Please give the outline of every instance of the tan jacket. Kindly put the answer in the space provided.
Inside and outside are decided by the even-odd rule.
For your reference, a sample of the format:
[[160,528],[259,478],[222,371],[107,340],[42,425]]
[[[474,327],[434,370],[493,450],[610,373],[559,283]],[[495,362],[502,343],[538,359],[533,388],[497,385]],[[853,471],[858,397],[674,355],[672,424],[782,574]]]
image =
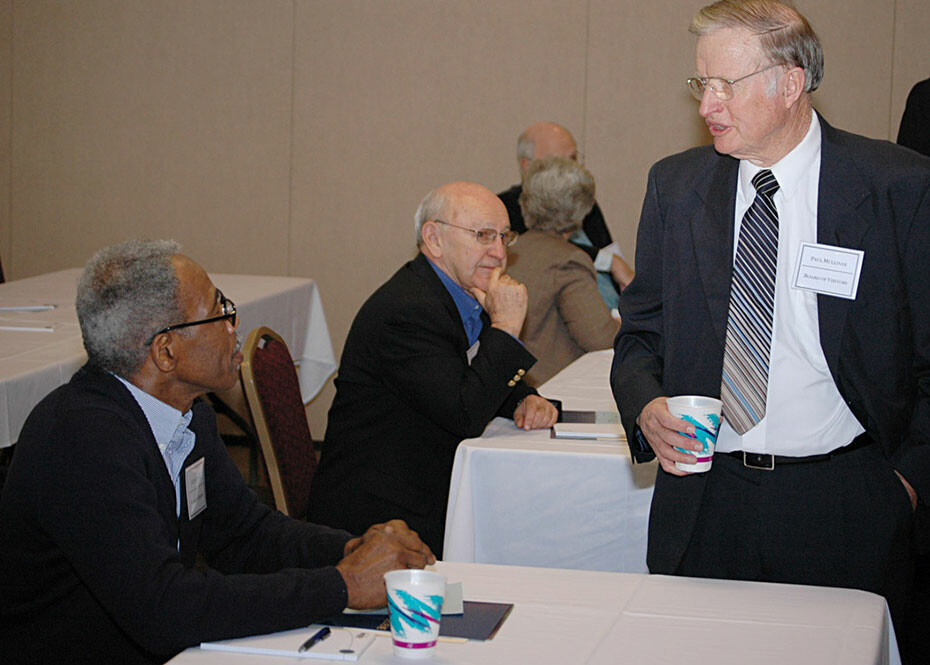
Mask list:
[[507,273],[527,286],[529,299],[528,310],[520,338],[538,361],[525,378],[530,385],[538,386],[579,357],[590,351],[611,348],[619,326],[599,295],[594,266],[589,256],[556,234],[531,229],[520,236],[518,242],[509,253]]

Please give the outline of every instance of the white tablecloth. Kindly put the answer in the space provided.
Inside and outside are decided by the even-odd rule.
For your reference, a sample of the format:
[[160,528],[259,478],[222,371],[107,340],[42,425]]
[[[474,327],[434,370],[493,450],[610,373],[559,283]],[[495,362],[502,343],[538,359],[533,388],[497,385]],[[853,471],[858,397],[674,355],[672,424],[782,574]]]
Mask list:
[[[511,420],[496,418],[480,438],[464,440],[457,449],[450,487],[443,555],[444,560],[624,572],[647,572],[645,560],[648,515],[657,463],[632,465],[626,442],[606,441],[555,440],[548,430],[526,432],[516,429]],[[583,356],[540,388],[541,395],[562,400],[564,410],[616,410],[608,381],[613,351],[599,351]]]
[[[50,327],[49,331],[37,332],[0,330],[0,448],[15,443],[26,417],[34,406],[54,388],[66,382],[86,360],[74,306],[79,269],[71,269],[0,284],[0,306],[54,304],[56,309],[39,312],[0,312],[0,327]],[[240,330],[244,336],[254,327],[267,324],[285,339],[297,364],[302,394],[306,403],[316,395],[337,367],[318,290],[311,279],[288,277],[213,274],[212,278],[216,286],[238,305]]]
[[[490,642],[439,643],[433,664],[490,665],[520,663],[538,665],[644,663],[719,665],[883,665],[900,663],[883,597],[857,590],[657,576],[440,562],[436,567],[450,582],[463,581],[465,599],[514,603],[514,610]],[[170,664],[279,665],[294,663],[295,659],[204,651],[193,647],[171,660]],[[391,640],[379,636],[361,660],[372,665],[401,662],[392,656]]]

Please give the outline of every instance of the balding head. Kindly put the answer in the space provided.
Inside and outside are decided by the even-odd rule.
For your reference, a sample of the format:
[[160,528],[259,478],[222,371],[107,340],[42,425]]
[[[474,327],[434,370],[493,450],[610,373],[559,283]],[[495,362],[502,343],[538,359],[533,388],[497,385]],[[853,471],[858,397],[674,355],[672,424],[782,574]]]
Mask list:
[[418,244],[422,253],[464,289],[470,289],[475,286],[486,290],[488,278],[494,267],[506,268],[506,251],[500,236],[487,245],[479,243],[474,231],[490,228],[498,234],[509,230],[509,218],[506,208],[499,197],[482,185],[469,182],[454,182],[442,186],[428,193],[418,208],[415,218]]
[[571,133],[565,128],[557,124],[543,121],[533,124],[522,133],[518,140],[518,161],[522,175],[525,174],[529,162],[551,156],[561,156],[577,160],[577,147]]

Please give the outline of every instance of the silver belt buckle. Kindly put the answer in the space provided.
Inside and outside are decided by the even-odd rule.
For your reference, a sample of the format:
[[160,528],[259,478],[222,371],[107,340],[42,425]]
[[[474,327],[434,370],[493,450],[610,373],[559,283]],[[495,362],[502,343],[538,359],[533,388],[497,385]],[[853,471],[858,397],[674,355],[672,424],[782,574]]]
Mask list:
[[775,464],[773,455],[760,454],[743,451],[743,463],[745,467],[753,469],[770,471],[774,470]]

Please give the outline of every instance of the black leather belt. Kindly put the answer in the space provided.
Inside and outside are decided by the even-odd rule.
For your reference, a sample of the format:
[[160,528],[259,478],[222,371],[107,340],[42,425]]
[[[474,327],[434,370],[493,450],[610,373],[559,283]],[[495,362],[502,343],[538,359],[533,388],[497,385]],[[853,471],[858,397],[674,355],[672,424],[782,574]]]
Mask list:
[[774,470],[776,465],[791,464],[801,464],[827,461],[843,454],[871,445],[874,441],[867,433],[863,433],[854,439],[850,444],[827,453],[800,457],[781,456],[740,451],[733,451],[722,453],[740,460],[746,468],[765,470]]

